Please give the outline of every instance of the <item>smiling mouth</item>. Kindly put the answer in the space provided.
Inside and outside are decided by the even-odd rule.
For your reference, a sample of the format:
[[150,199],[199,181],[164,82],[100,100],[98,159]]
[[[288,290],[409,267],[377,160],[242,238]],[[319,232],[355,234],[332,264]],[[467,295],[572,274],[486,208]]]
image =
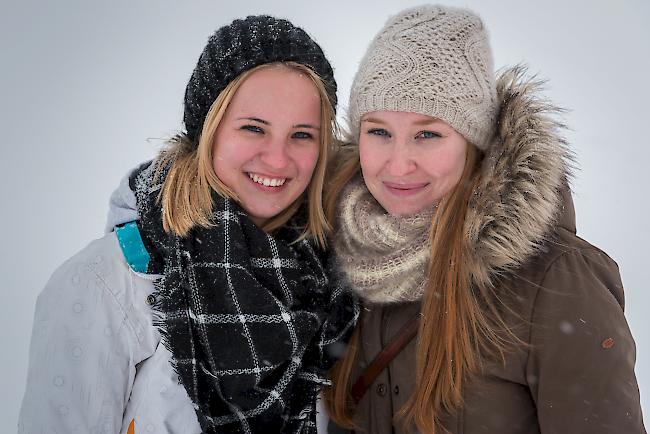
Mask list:
[[384,186],[389,192],[398,196],[407,196],[412,195],[418,193],[428,186],[430,183],[417,183],[403,184],[397,183],[383,182]]
[[260,175],[253,173],[247,173],[250,179],[254,182],[263,186],[268,187],[280,187],[284,185],[288,178],[276,178],[268,177]]

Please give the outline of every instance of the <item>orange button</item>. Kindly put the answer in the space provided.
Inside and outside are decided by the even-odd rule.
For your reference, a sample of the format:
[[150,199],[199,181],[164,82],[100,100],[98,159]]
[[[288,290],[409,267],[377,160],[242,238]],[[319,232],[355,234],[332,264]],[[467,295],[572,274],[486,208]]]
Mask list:
[[610,337],[602,341],[601,345],[603,349],[609,349],[613,347],[615,343],[614,339]]

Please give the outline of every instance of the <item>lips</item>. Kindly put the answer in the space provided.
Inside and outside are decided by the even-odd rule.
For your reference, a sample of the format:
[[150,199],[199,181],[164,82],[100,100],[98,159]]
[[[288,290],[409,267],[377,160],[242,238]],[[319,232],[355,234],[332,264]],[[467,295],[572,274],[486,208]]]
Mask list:
[[428,182],[414,183],[405,183],[383,182],[385,189],[390,193],[394,195],[403,197],[417,194],[425,189],[429,184]]

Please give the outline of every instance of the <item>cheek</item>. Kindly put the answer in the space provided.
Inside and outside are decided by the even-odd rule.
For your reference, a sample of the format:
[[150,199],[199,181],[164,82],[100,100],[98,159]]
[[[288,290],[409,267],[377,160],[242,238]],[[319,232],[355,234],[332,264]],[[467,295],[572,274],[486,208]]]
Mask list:
[[458,172],[462,173],[466,158],[468,145],[464,139],[454,137],[443,143],[443,145],[438,148],[438,152],[436,152],[436,159],[439,160],[439,170],[443,173],[453,174]]
[[467,156],[467,149],[465,145],[459,148],[461,149],[456,148],[454,153],[450,157],[449,161],[450,167],[450,172],[455,178],[455,182],[459,181],[461,177],[464,170],[465,165]]
[[223,181],[228,180],[233,174],[242,170],[242,166],[248,161],[254,158],[256,152],[254,147],[243,140],[239,140],[235,137],[231,137],[226,135],[219,135],[215,137],[212,149],[212,161],[215,174]]
[[448,176],[454,176],[459,170],[459,165],[462,172],[462,165],[460,165],[458,160],[455,155],[444,154],[438,156],[440,157],[434,159],[430,159],[430,165],[432,168],[432,172],[439,176],[443,177]]
[[313,144],[315,145],[311,146],[292,151],[294,160],[299,168],[300,172],[304,175],[305,178],[310,179],[317,164],[320,151],[318,144]]
[[378,153],[376,149],[370,146],[362,141],[360,141],[359,148],[359,152],[360,164],[361,168],[364,178],[374,175],[378,172],[378,169],[381,165],[381,161],[382,157],[380,153]]
[[429,168],[429,173],[436,177],[440,178],[444,183],[453,186],[460,180],[463,172],[466,158],[464,150],[452,149],[432,155],[430,155],[423,158],[427,160]]
[[233,167],[232,156],[228,147],[224,146],[218,146],[215,140],[215,144],[213,146],[213,153],[212,158],[213,168],[216,175],[223,180],[226,177]]
[[218,148],[216,138],[212,148],[212,159],[213,169],[216,175],[221,179],[223,175],[223,170],[228,166],[224,162],[226,159],[223,154],[223,149]]

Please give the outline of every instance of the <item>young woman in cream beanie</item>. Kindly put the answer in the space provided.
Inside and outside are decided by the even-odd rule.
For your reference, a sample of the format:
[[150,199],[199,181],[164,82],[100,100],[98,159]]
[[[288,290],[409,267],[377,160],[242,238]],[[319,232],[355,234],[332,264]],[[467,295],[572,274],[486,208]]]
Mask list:
[[350,142],[344,149],[333,187],[327,199],[329,215],[335,219],[335,247],[340,273],[364,303],[362,314],[346,352],[332,372],[332,387],[326,391],[331,433],[348,430],[376,434],[406,433],[415,430],[424,433],[504,434],[543,433],[644,433],[635,373],[635,346],[623,313],[623,288],[616,263],[607,254],[577,236],[569,183],[572,155],[562,136],[558,110],[543,99],[539,83],[525,78],[522,67],[507,69],[495,77],[487,32],[479,16],[468,10],[428,5],[406,10],[389,19],[370,45],[356,75],[349,102]]

